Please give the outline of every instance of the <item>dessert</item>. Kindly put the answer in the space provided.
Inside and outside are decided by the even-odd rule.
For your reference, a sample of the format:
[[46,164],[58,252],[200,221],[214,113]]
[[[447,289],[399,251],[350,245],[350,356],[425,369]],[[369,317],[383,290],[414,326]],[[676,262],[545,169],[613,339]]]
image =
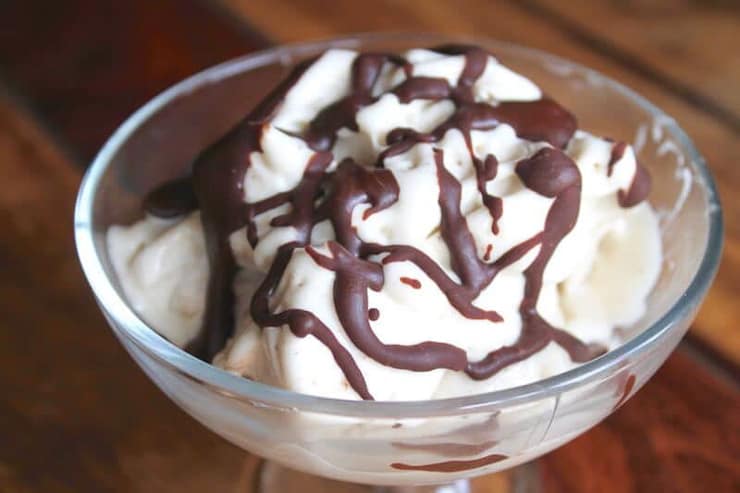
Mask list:
[[616,329],[637,321],[660,268],[661,247],[656,216],[646,201],[650,179],[629,146],[579,130],[574,116],[547,96],[533,83],[500,64],[493,56],[476,47],[446,46],[408,51],[402,56],[333,50],[302,64],[234,129],[195,159],[191,176],[162,185],[145,200],[146,218],[130,226],[114,226],[108,233],[109,250],[120,284],[133,307],[150,325],[174,343],[233,373],[298,392],[345,399],[416,400],[478,393],[532,382],[561,372],[600,355],[620,343]]

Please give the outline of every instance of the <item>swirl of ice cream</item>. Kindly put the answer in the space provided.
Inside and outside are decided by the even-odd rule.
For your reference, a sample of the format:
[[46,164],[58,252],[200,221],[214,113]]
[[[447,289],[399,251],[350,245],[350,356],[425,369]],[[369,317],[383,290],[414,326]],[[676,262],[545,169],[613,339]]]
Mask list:
[[301,65],[234,129],[197,158],[190,178],[166,184],[147,198],[148,217],[131,227],[112,227],[107,238],[116,271],[129,301],[145,320],[174,342],[236,374],[303,393],[348,399],[415,400],[477,393],[537,381],[596,357],[619,342],[613,329],[636,322],[658,274],[661,254],[657,220],[646,199],[650,180],[629,146],[577,130],[576,119],[530,81],[500,64],[493,56],[476,47],[448,46],[429,50],[415,49],[401,56],[334,50]]

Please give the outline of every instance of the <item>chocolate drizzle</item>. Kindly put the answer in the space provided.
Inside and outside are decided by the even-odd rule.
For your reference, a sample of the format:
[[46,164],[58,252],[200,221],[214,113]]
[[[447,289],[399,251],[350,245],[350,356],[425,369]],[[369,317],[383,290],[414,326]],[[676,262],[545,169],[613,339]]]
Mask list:
[[321,256],[310,246],[306,250],[321,266],[335,271],[334,294],[334,302],[339,320],[348,336],[355,346],[376,361],[384,365],[396,368],[415,371],[428,371],[441,368],[461,371],[467,363],[465,352],[449,344],[428,341],[412,345],[386,345],[380,341],[370,327],[367,315],[367,289],[380,290],[383,284],[383,271],[381,265],[360,258],[351,254],[335,241],[327,243],[334,258]]
[[471,470],[475,469],[499,462],[508,458],[508,456],[499,454],[491,454],[486,456],[475,459],[463,460],[455,460],[424,464],[415,465],[403,463],[392,463],[391,467],[399,470],[416,471],[439,472],[447,473]]
[[[260,327],[286,326],[298,337],[314,336],[329,349],[353,389],[364,399],[372,399],[363,375],[350,353],[318,317],[307,310],[292,309],[274,313],[270,302],[294,254],[304,252],[323,268],[334,271],[333,299],[340,324],[356,348],[382,365],[413,371],[428,371],[442,368],[465,372],[475,379],[485,379],[511,364],[529,357],[552,341],[563,347],[574,361],[585,361],[602,353],[604,348],[588,345],[546,322],[536,311],[544,270],[558,244],[574,225],[579,211],[581,180],[577,167],[563,151],[578,126],[572,114],[548,98],[525,102],[503,101],[495,105],[475,101],[473,87],[487,67],[489,56],[483,49],[466,46],[445,46],[434,49],[441,53],[464,56],[465,65],[454,87],[443,78],[413,77],[411,65],[400,57],[387,54],[360,54],[352,64],[351,93],[320,111],[300,136],[315,153],[307,163],[294,163],[305,170],[296,188],[253,203],[244,203],[243,183],[252,152],[259,152],[262,130],[312,60],[302,64],[234,129],[200,155],[193,165],[192,176],[160,187],[144,203],[150,213],[170,218],[200,207],[207,247],[210,272],[203,328],[189,350],[209,361],[223,346],[234,327],[234,297],[232,288],[236,267],[229,243],[230,235],[245,226],[248,241],[254,248],[259,241],[254,217],[288,203],[290,211],[271,220],[272,227],[294,227],[296,239],[279,247],[267,274],[251,300],[250,313]],[[478,192],[492,219],[492,232],[497,235],[503,211],[501,198],[488,193],[485,185],[497,176],[498,161],[492,154],[479,159],[473,152],[471,131],[492,129],[501,124],[509,124],[520,138],[552,144],[516,164],[516,172],[526,187],[553,200],[542,231],[505,252],[490,263],[491,245],[487,246],[483,260],[478,256],[476,242],[460,209],[461,184],[445,167],[443,149],[434,148],[434,163],[439,186],[440,234],[447,245],[456,279],[452,279],[435,261],[413,246],[364,243],[351,223],[353,208],[366,203],[363,220],[397,202],[400,190],[392,172],[383,168],[383,160],[406,151],[418,143],[437,143],[453,128],[463,134],[475,171]],[[427,341],[412,345],[383,344],[368,323],[379,318],[379,310],[368,307],[368,290],[380,291],[384,284],[384,263],[407,261],[414,263],[445,295],[453,308],[465,317],[497,323],[503,319],[497,312],[474,306],[474,301],[502,270],[538,247],[540,251],[525,272],[525,295],[519,310],[523,322],[520,337],[513,345],[497,349],[479,361],[469,362],[464,350],[449,344]],[[428,134],[398,127],[387,134],[387,145],[374,167],[362,166],[348,157],[329,172],[334,157],[331,151],[340,128],[357,130],[356,112],[377,100],[372,91],[386,63],[403,68],[407,79],[391,90],[403,104],[416,100],[451,100],[457,108],[448,119]],[[480,459],[416,466],[393,464],[399,469],[456,471],[492,463],[505,457],[494,454]],[[649,188],[649,176],[640,166],[629,191],[619,193],[619,202],[626,208],[643,199]],[[315,224],[329,220],[337,237],[323,248],[312,246],[311,235]],[[401,278],[409,287],[421,288],[417,279]],[[384,253],[380,262],[370,258]]]
[[611,151],[610,158],[607,169],[607,176],[611,177],[614,167],[618,161],[620,161],[623,156],[626,149],[626,142],[621,141],[614,144]]
[[415,289],[420,289],[421,287],[421,283],[419,280],[412,278],[402,276],[399,281]]
[[595,345],[586,345],[568,333],[553,327],[538,314],[536,305],[542,286],[544,270],[559,243],[575,225],[579,210],[581,182],[579,170],[569,157],[557,149],[544,148],[529,158],[519,162],[516,167],[516,172],[526,186],[547,197],[556,197],[546,217],[545,228],[542,234],[539,253],[535,259],[525,271],[525,284],[524,297],[520,305],[520,314],[522,318],[522,330],[515,345],[500,348],[488,354],[483,360],[469,365],[467,372],[473,379],[485,379],[509,365],[527,358],[545,347],[549,342],[554,341],[566,350],[574,362],[583,362],[592,359],[605,351],[602,347]]
[[[635,164],[636,168],[631,184],[627,190],[619,190],[617,194],[617,199],[620,206],[624,208],[632,207],[640,203],[646,199],[650,191],[651,185],[651,179],[647,170],[636,160]],[[612,148],[607,170],[607,176],[611,177],[614,167],[622,158],[627,147],[625,142],[620,141],[614,144]]]
[[355,131],[359,130],[355,118],[357,113],[362,107],[374,102],[371,92],[385,62],[389,62],[404,66],[406,61],[394,55],[382,54],[364,54],[357,57],[352,67],[351,91],[348,96],[325,108],[310,122],[308,131],[304,138],[311,148],[315,150],[330,150],[333,146],[338,131],[343,127]]
[[626,208],[633,207],[646,199],[650,191],[651,185],[651,178],[646,168],[636,161],[636,170],[629,188],[625,191],[623,190],[619,190],[617,196],[618,202],[621,207]]
[[498,221],[503,213],[503,202],[501,198],[489,194],[486,189],[486,183],[495,179],[498,167],[498,162],[494,155],[489,155],[482,161],[475,158],[474,163],[476,170],[476,175],[477,187],[483,202],[490,214],[492,219],[492,233],[497,235],[499,232]]

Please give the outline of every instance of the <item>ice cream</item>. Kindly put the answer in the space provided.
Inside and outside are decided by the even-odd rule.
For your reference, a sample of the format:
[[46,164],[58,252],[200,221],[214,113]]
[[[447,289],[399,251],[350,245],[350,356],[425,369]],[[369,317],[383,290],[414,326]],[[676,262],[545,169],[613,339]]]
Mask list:
[[532,82],[501,65],[493,56],[475,47],[449,46],[408,51],[402,56],[333,50],[302,64],[233,130],[201,154],[194,162],[191,176],[163,185],[146,199],[147,217],[132,225],[111,227],[108,236],[109,249],[120,284],[133,308],[155,329],[175,343],[235,374],[298,392],[345,399],[416,400],[478,393],[541,380],[594,358],[620,343],[615,329],[637,322],[660,269],[661,249],[656,216],[646,200],[650,180],[630,146],[578,130],[575,117],[547,96]]

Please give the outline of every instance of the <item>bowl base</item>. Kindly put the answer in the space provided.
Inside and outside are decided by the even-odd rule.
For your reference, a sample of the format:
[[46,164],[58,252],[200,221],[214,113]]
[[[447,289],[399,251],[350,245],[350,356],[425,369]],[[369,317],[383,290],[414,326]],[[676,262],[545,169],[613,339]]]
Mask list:
[[449,493],[536,493],[540,491],[536,462],[531,462],[503,472],[471,479],[462,479],[446,484],[418,486],[377,486],[343,482],[301,472],[285,467],[273,461],[262,461],[255,486],[255,493],[279,493],[297,491],[304,493]]

